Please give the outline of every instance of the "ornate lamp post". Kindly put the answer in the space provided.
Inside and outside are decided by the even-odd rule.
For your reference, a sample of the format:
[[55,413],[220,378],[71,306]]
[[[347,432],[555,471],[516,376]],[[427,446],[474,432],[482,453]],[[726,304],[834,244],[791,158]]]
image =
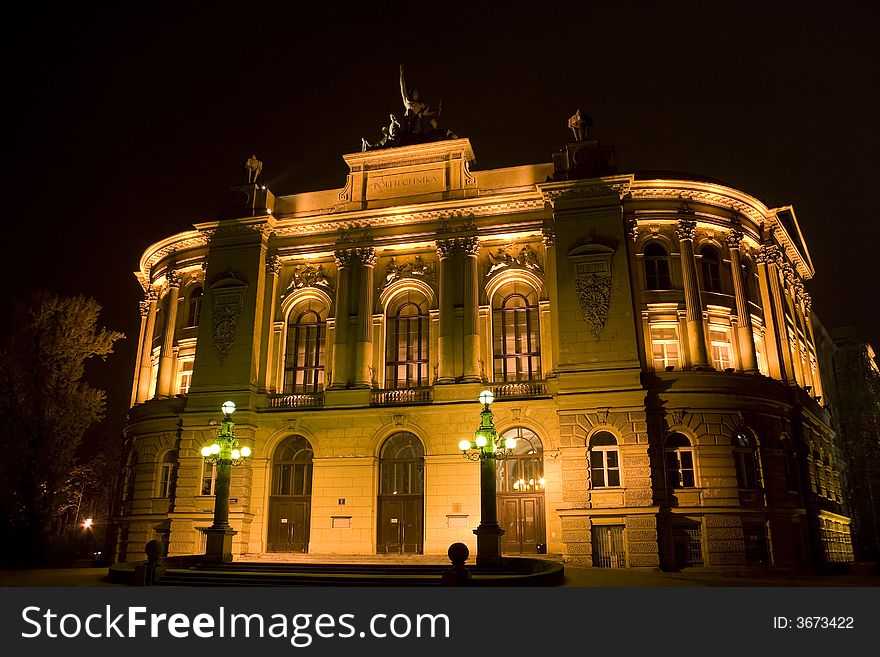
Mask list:
[[477,567],[491,567],[500,565],[500,538],[504,533],[497,521],[496,498],[496,460],[505,460],[512,455],[512,451],[516,446],[516,438],[507,438],[503,447],[497,445],[498,435],[493,422],[494,417],[489,405],[494,401],[494,396],[490,390],[483,390],[478,399],[483,405],[480,424],[474,435],[474,441],[464,440],[460,441],[459,446],[464,457],[470,460],[480,462],[481,517],[479,527],[474,531],[477,537]]
[[212,526],[206,530],[206,544],[205,563],[220,563],[232,560],[232,538],[236,532],[229,525],[229,507],[231,467],[243,463],[251,454],[251,449],[246,446],[240,448],[234,434],[234,424],[230,416],[236,409],[234,402],[226,401],[221,408],[223,415],[219,436],[213,444],[202,448],[201,453],[206,462],[216,466],[215,503],[213,522]]

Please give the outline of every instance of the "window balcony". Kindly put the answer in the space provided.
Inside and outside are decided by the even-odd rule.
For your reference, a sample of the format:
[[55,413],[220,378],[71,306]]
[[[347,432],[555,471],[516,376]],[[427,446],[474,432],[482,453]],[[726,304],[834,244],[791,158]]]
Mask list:
[[432,388],[428,387],[420,388],[390,389],[375,390],[371,392],[370,399],[370,405],[375,406],[386,406],[416,404],[428,404],[432,402]]
[[324,404],[324,392],[315,392],[313,393],[304,393],[278,394],[270,396],[270,407],[274,409],[279,408],[321,408]]
[[547,395],[547,386],[545,381],[529,381],[527,382],[514,382],[492,385],[491,388],[496,400],[532,398]]

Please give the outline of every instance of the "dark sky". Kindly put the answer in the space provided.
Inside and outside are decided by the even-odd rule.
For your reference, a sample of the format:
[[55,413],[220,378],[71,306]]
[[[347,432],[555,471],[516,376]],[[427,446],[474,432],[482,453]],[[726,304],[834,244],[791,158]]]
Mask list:
[[91,380],[111,393],[106,429],[118,432],[127,409],[138,329],[140,289],[132,275],[146,246],[211,216],[224,189],[238,182],[243,162],[253,151],[264,163],[264,178],[276,195],[343,186],[346,170],[340,154],[359,150],[361,137],[376,138],[389,112],[401,111],[396,68],[404,62],[409,82],[431,101],[442,97],[444,124],[473,142],[477,170],[545,161],[569,138],[566,119],[579,107],[594,118],[593,135],[615,146],[621,170],[661,169],[691,172],[718,178],[773,205],[793,203],[818,273],[806,286],[826,326],[859,322],[878,340],[880,332],[877,208],[880,27],[876,2],[746,2],[549,3],[491,6],[480,3],[424,3],[304,10],[240,3],[238,9],[194,8],[185,3],[132,9],[127,2],[100,9],[84,2],[58,9],[39,3],[4,21],[4,74],[7,117],[4,151],[12,170],[6,195],[3,276],[11,301],[37,287],[94,296],[103,306],[102,322],[129,335],[106,364],[90,368]]

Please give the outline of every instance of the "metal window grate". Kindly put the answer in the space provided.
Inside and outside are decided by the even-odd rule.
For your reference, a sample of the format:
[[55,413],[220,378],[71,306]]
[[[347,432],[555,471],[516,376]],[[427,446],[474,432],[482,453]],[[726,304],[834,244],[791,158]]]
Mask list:
[[593,543],[593,566],[605,568],[626,568],[626,558],[624,538],[624,525],[614,525],[612,526],[594,526],[592,531]]
[[694,567],[703,566],[702,547],[701,529],[699,525],[683,525],[673,527],[673,540],[675,551],[676,564],[678,568],[687,567]]

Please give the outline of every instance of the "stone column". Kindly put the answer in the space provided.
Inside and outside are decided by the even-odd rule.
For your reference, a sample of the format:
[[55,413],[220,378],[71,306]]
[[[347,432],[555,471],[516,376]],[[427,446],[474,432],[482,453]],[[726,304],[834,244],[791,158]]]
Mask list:
[[[812,345],[814,351],[817,351],[812,322],[811,306],[812,302],[811,294],[803,291],[801,299],[803,311],[804,321],[807,333],[806,337],[809,345]],[[818,369],[818,362],[815,374],[812,378],[813,396],[823,396],[823,389],[821,377],[821,373]],[[810,363],[812,362],[810,358],[810,353],[808,352],[807,356]]]
[[765,345],[767,349],[768,365],[771,377],[787,382],[794,381],[793,365],[788,342],[782,295],[780,290],[779,267],[784,259],[777,245],[766,245],[761,247],[756,255],[755,261],[758,267],[764,317],[767,330],[765,340]]
[[173,351],[179,295],[179,289],[181,285],[181,277],[176,271],[168,271],[167,280],[169,285],[167,311],[165,319],[164,336],[160,359],[157,390],[157,397],[171,397],[173,393],[173,373],[175,362],[175,356]]
[[473,236],[461,239],[464,263],[463,274],[463,382],[481,382],[479,335],[479,282],[478,259],[480,246],[477,237]]
[[148,399],[151,381],[152,367],[152,345],[157,309],[158,293],[154,288],[150,287],[145,294],[145,301],[141,303],[141,313],[146,303],[147,307],[147,318],[143,336],[139,362],[139,371],[137,383],[138,388],[137,392],[136,403],[142,403]]
[[[555,376],[560,361],[559,328],[559,319],[558,308],[559,302],[557,288],[556,247],[556,235],[552,227],[544,227],[542,231],[543,235],[542,240],[544,247],[544,261],[545,283],[550,301],[550,338],[551,360],[549,368],[544,367],[544,371],[550,376]],[[542,337],[542,352],[545,348],[546,343]]]
[[728,234],[727,241],[731,257],[731,266],[738,320],[737,330],[739,349],[741,360],[740,366],[741,370],[747,373],[757,373],[758,369],[752,323],[746,291],[746,283],[742,278],[741,245],[743,238],[743,233],[736,228]]
[[354,387],[365,388],[372,388],[373,352],[373,328],[372,324],[374,289],[373,271],[377,260],[375,249],[370,247],[355,250],[357,259],[360,265],[359,289],[356,295],[358,299],[355,352],[355,366],[353,380]]
[[439,355],[438,372],[436,383],[450,383],[454,381],[454,324],[453,315],[454,301],[453,297],[454,283],[454,267],[452,261],[455,251],[455,239],[450,239],[437,240],[437,252],[439,260],[439,271],[438,275],[439,289],[439,325],[438,348]]
[[148,347],[145,344],[145,331],[148,320],[151,303],[147,300],[139,302],[140,315],[141,319],[140,324],[137,352],[130,403],[130,407],[142,401],[138,396],[140,385],[140,376],[144,349]]
[[693,242],[696,226],[696,220],[684,219],[679,221],[676,233],[680,241],[680,253],[683,277],[686,309],[686,319],[691,365],[694,369],[709,369],[707,346],[702,306],[695,261]]
[[792,321],[793,336],[788,336],[788,324],[786,323],[785,335],[792,361],[796,382],[803,388],[805,379],[798,332],[798,323],[795,296],[796,275],[793,266],[788,262],[784,262],[781,268],[782,280],[782,292],[784,296],[784,301],[787,305]]
[[267,257],[266,266],[267,283],[265,287],[263,333],[260,337],[260,356],[258,368],[258,379],[260,387],[265,391],[275,389],[272,368],[273,351],[275,298],[278,279],[282,267],[280,258],[276,255]]
[[328,388],[332,390],[346,388],[349,380],[350,370],[350,357],[349,338],[350,334],[349,293],[353,262],[351,250],[342,249],[334,252],[338,273],[338,279],[336,293],[336,308],[334,332],[334,345],[332,361],[331,382]]

